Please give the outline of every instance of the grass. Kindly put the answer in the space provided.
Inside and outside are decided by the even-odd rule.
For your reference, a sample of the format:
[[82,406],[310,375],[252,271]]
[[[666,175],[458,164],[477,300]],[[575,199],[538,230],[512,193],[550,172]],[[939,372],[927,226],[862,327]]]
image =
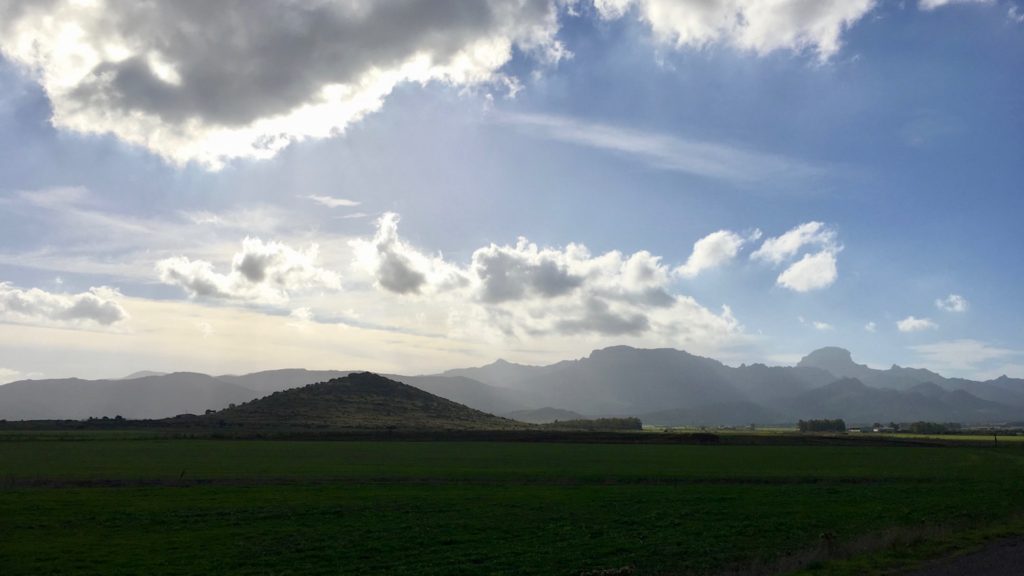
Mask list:
[[[836,545],[853,544],[893,529],[930,535],[918,557],[952,547],[933,543],[951,535],[934,527],[951,527],[976,539],[1024,511],[1024,451],[1017,448],[855,446],[627,445],[473,442],[316,442],[126,439],[101,441],[14,440],[0,442],[0,574],[80,574],[578,574],[592,570],[627,567],[642,575],[771,570],[822,546],[821,534],[834,534]],[[858,558],[839,558],[821,566],[853,566],[848,573],[870,574],[896,562],[868,546]]]

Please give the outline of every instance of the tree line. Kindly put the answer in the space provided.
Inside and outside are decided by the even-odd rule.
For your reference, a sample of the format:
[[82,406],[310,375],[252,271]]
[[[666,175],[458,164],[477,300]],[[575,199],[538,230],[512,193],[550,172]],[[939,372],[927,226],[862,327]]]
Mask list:
[[812,419],[808,420],[801,420],[798,422],[799,432],[845,432],[847,428],[844,419]]

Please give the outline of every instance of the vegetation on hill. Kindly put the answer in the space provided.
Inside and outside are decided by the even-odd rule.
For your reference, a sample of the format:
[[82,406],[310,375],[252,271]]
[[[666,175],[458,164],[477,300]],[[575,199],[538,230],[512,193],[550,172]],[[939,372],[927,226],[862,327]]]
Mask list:
[[238,426],[348,428],[371,429],[506,429],[523,428],[527,425],[481,412],[402,383],[368,372],[362,372],[323,382],[274,393],[266,397],[203,416],[208,420],[219,425]]

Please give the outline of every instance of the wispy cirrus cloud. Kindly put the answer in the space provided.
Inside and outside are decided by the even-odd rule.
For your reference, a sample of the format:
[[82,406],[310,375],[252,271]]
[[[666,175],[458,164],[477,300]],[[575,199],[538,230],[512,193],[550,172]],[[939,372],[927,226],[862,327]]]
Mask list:
[[316,203],[330,208],[347,207],[355,207],[360,205],[360,202],[348,199],[324,195],[307,195],[306,198]]
[[706,141],[640,130],[563,116],[540,114],[496,114],[494,120],[537,137],[602,150],[632,158],[654,169],[691,174],[697,176],[747,185],[758,183],[803,180],[822,174],[822,169],[800,160],[744,148],[725,143]]
[[995,0],[918,0],[918,7],[922,10],[929,11],[943,6],[957,4],[993,4]]
[[1024,351],[994,345],[987,342],[971,339],[956,339],[911,346],[910,349],[915,352],[924,364],[932,368],[979,377],[992,376],[992,371],[1004,370],[994,375],[997,376],[1006,372],[1006,368],[1013,365],[999,365],[1024,356]]

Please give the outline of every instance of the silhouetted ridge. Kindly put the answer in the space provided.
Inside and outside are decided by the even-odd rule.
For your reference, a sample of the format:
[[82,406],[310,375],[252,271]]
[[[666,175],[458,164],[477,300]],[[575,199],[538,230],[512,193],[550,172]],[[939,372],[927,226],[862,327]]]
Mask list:
[[209,418],[226,423],[265,426],[304,426],[346,428],[449,429],[499,429],[520,427],[517,423],[475,410],[408,385],[368,372],[361,372],[323,382],[278,392],[257,400],[209,415]]
[[863,379],[870,371],[869,367],[853,362],[851,351],[838,347],[823,347],[812,352],[800,360],[796,367],[811,367],[823,369],[840,378],[858,378]]

